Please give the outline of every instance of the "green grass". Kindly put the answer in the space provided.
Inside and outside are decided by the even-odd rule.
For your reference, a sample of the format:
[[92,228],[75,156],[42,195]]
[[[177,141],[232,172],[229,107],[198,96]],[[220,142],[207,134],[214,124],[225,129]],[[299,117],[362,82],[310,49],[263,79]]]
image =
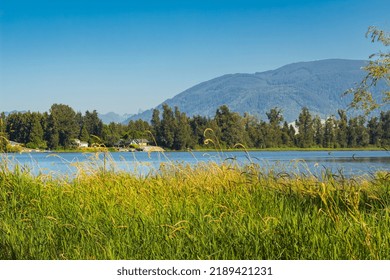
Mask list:
[[92,161],[90,167],[82,166],[74,179],[41,174],[35,177],[21,167],[10,171],[7,162],[0,163],[0,259],[259,259],[390,259],[390,173],[383,172],[369,178],[348,178],[333,176],[325,172],[321,178],[310,175],[265,172],[257,165],[238,166],[233,164],[200,163],[193,167],[170,163],[162,164],[159,169],[149,175],[143,176],[121,172],[112,172],[95,168]]

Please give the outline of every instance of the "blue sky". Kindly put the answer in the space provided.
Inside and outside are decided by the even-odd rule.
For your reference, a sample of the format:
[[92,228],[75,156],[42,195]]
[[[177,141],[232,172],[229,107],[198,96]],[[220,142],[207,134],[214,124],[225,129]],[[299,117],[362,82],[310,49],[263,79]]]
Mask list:
[[113,111],[119,113],[137,113],[139,109],[145,110],[156,106],[165,100],[198,83],[229,73],[252,73],[274,69],[289,63],[332,58],[367,59],[370,54],[380,49],[380,45],[371,43],[364,36],[368,26],[373,25],[390,31],[390,0],[345,0],[251,1],[247,0],[231,1],[214,0],[206,1],[100,1],[72,0],[42,1],[0,0],[0,112],[15,110],[48,111],[53,103],[68,104],[78,111],[95,110],[101,113]]

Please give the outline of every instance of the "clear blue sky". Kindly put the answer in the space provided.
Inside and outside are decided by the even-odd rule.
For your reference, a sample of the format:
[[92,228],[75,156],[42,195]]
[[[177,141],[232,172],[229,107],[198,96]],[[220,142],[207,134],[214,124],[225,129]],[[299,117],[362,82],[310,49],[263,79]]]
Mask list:
[[373,25],[390,31],[390,0],[345,0],[251,1],[247,0],[229,1],[216,0],[204,1],[176,1],[58,0],[45,1],[37,0],[0,0],[0,111],[22,110],[47,111],[53,103],[62,103],[70,105],[77,111],[96,110],[101,113],[113,111],[119,113],[133,113],[154,107],[165,100],[200,82],[231,73],[251,73],[274,69],[289,63],[330,58],[367,59],[370,54],[380,49],[380,45],[371,43],[364,36],[368,26]]

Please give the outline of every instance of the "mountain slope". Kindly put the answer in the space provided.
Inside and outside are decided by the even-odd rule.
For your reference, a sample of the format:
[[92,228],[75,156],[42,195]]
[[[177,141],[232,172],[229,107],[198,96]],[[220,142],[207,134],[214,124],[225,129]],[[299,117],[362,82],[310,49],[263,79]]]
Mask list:
[[112,122],[116,123],[120,123],[125,121],[131,117],[133,115],[128,114],[122,115],[117,114],[113,112],[108,112],[110,113],[103,114],[99,114],[99,118],[101,119],[104,124],[108,124]]
[[[365,61],[359,60],[330,59],[317,61],[293,63],[274,70],[252,74],[235,74],[225,75],[199,84],[186,90],[172,98],[165,101],[171,107],[178,106],[180,110],[190,116],[197,115],[203,115],[213,117],[217,108],[225,103],[231,110],[242,114],[246,112],[264,119],[266,118],[265,113],[274,107],[281,108],[284,118],[288,121],[294,121],[304,106],[308,107],[310,111],[323,117],[333,114],[337,114],[337,109],[346,108],[352,98],[343,98],[342,93],[353,86],[363,78],[365,72],[360,68],[365,65]],[[152,109],[133,116],[130,119],[138,119],[151,120]],[[161,109],[161,104],[156,108]]]

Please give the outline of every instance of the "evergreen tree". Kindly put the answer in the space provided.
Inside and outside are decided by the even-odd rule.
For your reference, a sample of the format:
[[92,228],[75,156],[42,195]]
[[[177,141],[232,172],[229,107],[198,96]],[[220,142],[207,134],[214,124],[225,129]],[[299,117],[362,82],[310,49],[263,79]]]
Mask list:
[[46,148],[47,146],[45,141],[44,140],[44,132],[41,123],[42,116],[38,113],[33,113],[26,115],[29,119],[28,126],[29,134],[28,132],[28,137],[26,140],[27,144],[26,146],[30,148]]
[[121,137],[124,133],[124,128],[122,124],[111,122],[110,124],[106,125],[103,126],[102,135],[103,140],[105,145],[109,147],[114,147],[120,141]]
[[357,120],[356,118],[352,118],[348,120],[347,135],[347,139],[348,147],[357,147],[357,133],[356,129],[357,125]]
[[313,119],[307,107],[303,107],[298,119],[296,122],[296,124],[298,128],[298,133],[297,138],[298,146],[304,148],[310,147],[313,145],[314,139]]
[[90,136],[86,127],[84,124],[82,124],[78,138],[80,140],[85,142],[89,142],[90,140]]
[[292,141],[292,145],[295,146],[297,146],[296,136],[297,132],[293,125],[291,124],[290,123],[289,130],[289,136]]
[[347,132],[348,146],[351,147],[360,147],[367,146],[369,142],[369,135],[367,130],[365,126],[365,119],[362,115],[357,117],[349,119]]
[[161,145],[167,148],[172,149],[174,140],[175,125],[175,121],[172,109],[166,104],[163,104],[163,110],[161,123],[160,134]]
[[[90,137],[89,143],[90,141],[92,145],[92,142],[97,141],[102,138],[103,122],[99,119],[98,114],[96,110],[92,112],[86,111],[85,115],[83,118],[83,126],[87,131]],[[91,137],[91,136],[95,136],[93,137]]]
[[260,139],[259,130],[259,120],[255,117],[249,114],[245,113],[244,116],[245,135],[246,139],[245,141],[250,148],[259,145],[259,137]]
[[369,144],[377,146],[381,146],[381,140],[383,135],[381,123],[379,121],[378,117],[373,117],[368,121],[367,128],[369,136]]
[[127,126],[127,133],[130,139],[143,139],[152,140],[149,132],[151,131],[151,127],[148,122],[140,119],[135,121],[133,120],[130,121]]
[[220,135],[221,143],[229,147],[232,147],[237,144],[242,143],[240,144],[247,145],[243,140],[244,140],[243,132],[245,131],[244,124],[241,116],[237,113],[232,113],[226,105],[223,105],[217,109],[216,114],[214,118],[218,126]]
[[48,112],[44,112],[42,115],[41,120],[41,126],[43,130],[44,136],[43,134],[43,139],[46,145],[46,147],[48,147],[49,131],[50,130],[49,125],[49,116]]
[[390,111],[386,111],[388,112],[381,112],[380,115],[380,125],[382,133],[381,144],[381,145],[386,147],[390,146]]
[[366,121],[364,116],[358,116],[357,119],[357,133],[358,137],[357,138],[357,142],[359,147],[364,147],[368,145],[369,143],[369,136],[368,131],[365,125]]
[[261,120],[259,124],[257,126],[258,133],[256,135],[256,143],[255,147],[258,148],[265,148],[272,147],[273,143],[269,136],[268,135],[269,130],[270,130],[269,126],[266,122]]
[[77,138],[82,141],[87,142],[91,141],[90,140],[90,136],[85,124],[84,123],[84,119],[83,115],[79,112],[77,112],[76,115],[75,120],[77,124],[79,132],[76,138]]
[[313,120],[314,141],[314,145],[318,147],[322,147],[323,146],[324,138],[324,129],[323,125],[319,116],[317,114]]
[[161,128],[160,113],[158,109],[154,109],[152,115],[151,123],[152,133],[153,137],[157,143],[154,144],[160,145],[162,144],[161,137],[160,138],[161,132]]
[[2,152],[6,150],[6,148],[8,141],[8,136],[6,132],[6,117],[4,112],[3,111],[0,115],[0,152]]
[[348,122],[346,112],[343,110],[338,110],[339,119],[337,122],[336,141],[337,147],[345,148],[348,145],[347,140],[347,130]]
[[281,109],[280,109],[276,107],[270,110],[270,111],[266,113],[269,123],[268,130],[265,136],[266,136],[265,142],[267,147],[280,147],[282,143],[281,133],[282,135],[282,133],[280,125],[283,120],[284,120]]
[[210,119],[207,119],[209,118],[202,116],[198,115],[193,117],[189,120],[189,122],[193,137],[193,138],[195,145],[203,146],[205,139],[204,132],[207,128],[211,128]]
[[335,132],[335,121],[334,116],[333,116],[326,118],[324,129],[324,134],[323,147],[328,148],[334,148],[335,146],[335,139],[336,141]]
[[294,146],[294,134],[292,137],[291,133],[290,128],[287,122],[285,121],[282,128],[281,139],[283,146],[290,147]]
[[30,129],[29,116],[32,114],[29,112],[23,113],[17,112],[19,113],[13,113],[8,116],[7,121],[6,132],[9,136],[9,140],[17,142],[24,144],[28,143],[28,138],[30,133]]
[[192,147],[194,146],[194,142],[192,140],[192,133],[188,118],[185,113],[181,113],[177,107],[175,107],[175,130],[174,135],[173,148],[176,150],[181,150]]

